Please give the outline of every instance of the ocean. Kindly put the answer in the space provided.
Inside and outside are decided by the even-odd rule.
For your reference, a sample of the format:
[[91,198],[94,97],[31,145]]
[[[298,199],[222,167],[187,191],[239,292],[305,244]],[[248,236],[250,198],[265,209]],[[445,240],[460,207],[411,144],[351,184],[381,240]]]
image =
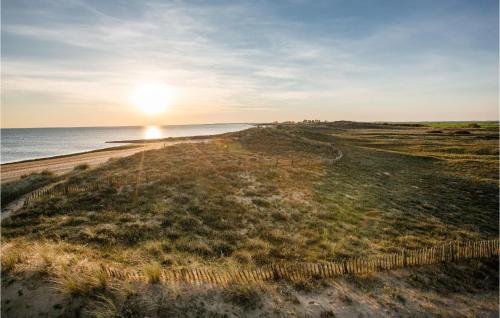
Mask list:
[[97,127],[53,128],[1,128],[1,163],[5,163],[49,157],[106,148],[119,145],[122,143],[105,143],[111,141],[131,140],[206,135],[211,135],[243,130],[253,126],[248,124],[206,124],[202,125],[179,125],[157,126]]

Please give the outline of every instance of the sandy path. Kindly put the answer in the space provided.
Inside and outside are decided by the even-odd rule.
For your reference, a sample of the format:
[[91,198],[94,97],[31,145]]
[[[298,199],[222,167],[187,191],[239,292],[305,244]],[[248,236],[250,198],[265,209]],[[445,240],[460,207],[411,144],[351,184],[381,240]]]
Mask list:
[[7,207],[2,208],[1,214],[1,218],[0,220],[3,221],[8,218],[12,215],[17,212],[23,207],[28,196],[29,196],[36,191],[47,189],[50,189],[63,182],[65,180],[57,182],[56,182],[30,192],[23,195],[19,198],[13,201],[6,206]]
[[105,162],[111,158],[122,157],[129,156],[142,151],[156,149],[181,143],[193,143],[206,142],[210,139],[186,139],[188,140],[171,141],[137,144],[137,147],[125,149],[112,149],[78,154],[55,158],[51,158],[1,165],[1,182],[11,181],[16,179],[25,174],[47,170],[51,171],[57,174],[61,174],[69,172],[77,165],[85,163],[91,166],[95,166]]

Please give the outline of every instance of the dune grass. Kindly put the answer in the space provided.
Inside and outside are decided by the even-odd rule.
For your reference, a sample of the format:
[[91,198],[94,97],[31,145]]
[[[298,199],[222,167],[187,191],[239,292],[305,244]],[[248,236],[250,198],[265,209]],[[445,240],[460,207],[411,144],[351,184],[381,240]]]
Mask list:
[[31,174],[22,176],[19,180],[12,181],[1,184],[1,206],[4,207],[11,202],[17,199],[23,195],[53,182],[57,179],[50,171],[44,171],[40,173],[31,173]]
[[[431,133],[428,127],[398,126],[341,122],[282,126],[275,128],[256,128],[226,135],[203,144],[183,144],[136,154],[130,157],[113,160],[97,168],[80,170],[67,178],[66,185],[100,184],[99,189],[42,199],[27,207],[2,224],[2,266],[7,272],[18,273],[40,266],[34,259],[47,259],[43,268],[56,279],[62,291],[71,295],[88,295],[107,288],[109,283],[90,272],[90,279],[68,275],[63,264],[85,260],[94,264],[107,263],[144,270],[152,287],[158,285],[160,269],[203,266],[218,268],[250,268],[277,261],[335,261],[346,257],[375,255],[400,251],[404,248],[419,248],[454,240],[490,239],[498,237],[498,131],[472,128],[469,135],[454,134],[453,129],[443,128],[440,133]],[[250,310],[262,306],[258,290],[242,288],[220,297]],[[294,289],[311,291],[310,282],[295,282]],[[342,151],[342,158],[332,164],[333,148]],[[106,301],[103,311],[123,310]],[[109,180],[120,177],[123,184],[110,184]],[[26,246],[45,246],[34,251]]]
[[[486,133],[463,137],[450,134],[436,136],[427,134],[425,129],[384,130],[359,128],[340,131],[334,126],[330,129],[299,126],[283,129],[253,129],[205,144],[188,144],[137,154],[128,158],[117,159],[99,168],[82,172],[68,179],[68,184],[103,183],[99,190],[43,200],[30,207],[4,225],[3,234],[6,239],[21,238],[35,240],[41,237],[55,237],[71,244],[89,246],[110,261],[122,262],[132,266],[154,262],[167,266],[185,266],[198,263],[260,265],[279,260],[330,261],[345,257],[394,252],[402,248],[417,248],[452,240],[463,240],[495,237],[498,231],[497,217],[498,193],[498,147],[496,139],[485,139]],[[326,163],[331,154],[331,144],[343,151],[343,159],[332,165]],[[127,183],[119,186],[107,186],[107,179],[115,176],[127,176]]]

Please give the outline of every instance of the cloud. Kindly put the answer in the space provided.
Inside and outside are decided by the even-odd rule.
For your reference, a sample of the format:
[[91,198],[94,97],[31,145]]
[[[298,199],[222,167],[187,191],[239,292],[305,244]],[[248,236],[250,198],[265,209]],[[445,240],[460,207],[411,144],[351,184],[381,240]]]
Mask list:
[[[161,80],[176,88],[178,95],[173,111],[183,113],[229,112],[235,119],[246,120],[247,111],[281,113],[285,120],[290,113],[306,115],[309,107],[317,106],[323,115],[332,120],[339,114],[350,114],[350,119],[356,119],[356,114],[346,111],[353,105],[358,105],[374,116],[380,112],[378,108],[398,104],[404,107],[418,107],[417,103],[422,103],[431,119],[435,107],[454,109],[465,117],[475,114],[456,98],[468,101],[476,98],[491,116],[496,116],[496,78],[497,50],[483,43],[494,38],[495,34],[477,39],[479,33],[490,32],[495,18],[479,14],[451,13],[437,17],[408,15],[406,20],[372,21],[366,25],[357,17],[335,16],[299,21],[282,12],[309,5],[301,2],[292,3],[285,9],[270,2],[195,2],[131,1],[127,6],[115,1],[100,2],[71,0],[49,2],[42,8],[33,2],[20,8],[8,3],[3,13],[9,17],[2,26],[3,44],[3,95],[29,93],[51,95],[61,109],[71,106],[102,111],[97,104],[121,110],[128,102],[128,93],[135,83],[145,80]],[[357,32],[346,31],[342,23],[349,23]],[[3,107],[16,107],[14,100]],[[366,105],[377,105],[371,111]],[[28,108],[29,98],[23,101]],[[26,53],[19,53],[25,47]]]

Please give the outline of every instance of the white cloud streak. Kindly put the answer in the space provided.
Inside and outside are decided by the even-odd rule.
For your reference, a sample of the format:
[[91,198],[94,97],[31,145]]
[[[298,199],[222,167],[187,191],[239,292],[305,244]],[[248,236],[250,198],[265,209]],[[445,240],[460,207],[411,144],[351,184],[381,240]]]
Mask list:
[[[128,93],[135,83],[145,80],[160,80],[175,88],[178,97],[168,118],[161,118],[168,123],[202,121],[208,118],[222,118],[218,121],[282,120],[309,117],[309,107],[315,108],[318,116],[327,119],[380,119],[395,120],[442,119],[443,111],[455,110],[457,117],[480,116],[496,117],[496,52],[457,46],[454,39],[448,48],[419,47],[421,34],[449,34],[446,22],[426,21],[410,21],[403,25],[386,25],[360,37],[308,37],[303,34],[303,25],[277,16],[255,5],[240,3],[214,7],[190,5],[186,2],[161,3],[156,1],[142,3],[139,10],[124,17],[114,15],[84,1],[68,1],[63,5],[56,1],[52,11],[44,8],[34,13],[42,23],[19,21],[2,25],[2,34],[59,46],[57,54],[41,57],[34,54],[8,55],[2,60],[3,100],[8,116],[2,116],[3,126],[21,126],[14,110],[18,106],[28,108],[38,101],[16,97],[29,93],[51,95],[50,102],[61,110],[78,107],[82,113],[91,109],[94,115],[105,108],[127,122],[122,124],[140,124],[141,117],[125,119],[133,114],[131,110],[123,111],[128,105]],[[78,24],[59,19],[61,6],[80,9],[83,17]],[[425,110],[418,118],[405,117],[404,109],[422,106]],[[485,111],[477,112],[466,106],[473,102]],[[469,18],[471,24],[480,29],[475,18]],[[364,114],[353,111],[353,106],[361,108]],[[92,118],[88,116],[83,119],[93,126]],[[65,113],[62,118],[71,118],[72,113]],[[467,23],[467,17],[461,17],[461,23]],[[388,118],[376,117],[383,112]],[[403,110],[393,112],[395,105]]]

